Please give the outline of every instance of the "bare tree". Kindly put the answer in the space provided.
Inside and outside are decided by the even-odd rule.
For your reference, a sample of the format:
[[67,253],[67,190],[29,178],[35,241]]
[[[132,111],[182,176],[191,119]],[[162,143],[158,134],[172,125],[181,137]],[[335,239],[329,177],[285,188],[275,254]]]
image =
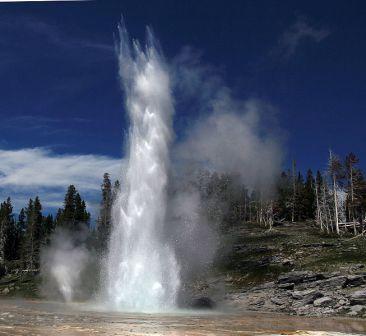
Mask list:
[[294,159],[292,162],[292,188],[293,186],[292,195],[292,204],[291,221],[294,222],[295,220],[295,211],[296,193],[296,163]]
[[344,175],[343,167],[338,157],[333,154],[331,150],[329,152],[329,158],[328,167],[330,178],[331,176],[333,198],[334,202],[334,218],[336,233],[340,235],[339,222],[339,209],[341,201],[341,199],[338,199],[339,189],[339,184]]

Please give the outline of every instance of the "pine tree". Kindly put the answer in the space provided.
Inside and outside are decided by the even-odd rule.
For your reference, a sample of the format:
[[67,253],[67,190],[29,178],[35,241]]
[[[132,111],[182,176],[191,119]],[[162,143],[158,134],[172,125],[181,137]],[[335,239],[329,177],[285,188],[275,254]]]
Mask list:
[[315,215],[315,183],[312,171],[309,169],[306,176],[306,180],[303,191],[303,199],[302,201],[304,205],[304,219],[314,219]]
[[366,181],[362,172],[360,169],[355,168],[353,174],[353,196],[352,211],[353,219],[358,220],[361,224],[362,232],[364,228],[364,219],[366,215]]
[[26,228],[24,248],[23,247],[24,254],[23,259],[27,268],[27,269],[34,270],[39,267],[39,258],[40,248],[42,240],[42,225],[43,219],[41,202],[37,196],[34,201],[30,198],[28,205],[25,212],[26,216]]
[[76,227],[81,227],[79,226],[86,225],[88,228],[89,226],[90,215],[87,211],[86,208],[86,204],[84,200],[83,201],[79,193],[77,193],[75,197],[75,210],[74,219]]
[[75,228],[75,209],[76,193],[76,189],[74,185],[70,185],[67,190],[64,201],[64,207],[62,211],[62,214],[60,224],[63,227],[71,230]]
[[21,259],[23,255],[25,255],[24,250],[23,252],[25,234],[26,230],[26,216],[24,208],[22,208],[19,213],[18,218],[16,223],[17,239],[17,259]]
[[26,229],[26,214],[24,208],[22,208],[19,213],[18,217],[18,221],[17,224],[19,232],[23,235],[25,233]]
[[296,181],[295,186],[296,193],[295,194],[295,202],[294,207],[295,211],[294,216],[295,221],[302,221],[306,219],[306,210],[304,200],[305,194],[305,190],[304,179],[301,173],[299,172],[298,172]]
[[111,216],[112,206],[113,200],[116,196],[119,191],[119,183],[120,182],[116,181],[113,191],[112,190],[112,186],[108,172],[103,175],[103,182],[101,186],[102,195],[102,199],[100,208],[100,212],[98,220],[98,228],[97,226],[98,234],[99,248],[103,251],[106,249],[108,240],[110,235],[111,227]]
[[67,190],[64,201],[64,207],[58,210],[55,222],[57,227],[62,227],[66,229],[71,231],[75,231],[79,230],[84,226],[89,227],[90,218],[90,214],[86,211],[86,204],[77,191],[74,185],[70,185]]
[[291,173],[283,171],[281,174],[277,187],[277,200],[275,204],[275,213],[278,220],[286,220],[290,221],[292,212],[292,180]]
[[52,214],[48,214],[48,215],[43,217],[42,222],[42,244],[46,244],[46,245],[50,243],[50,237],[53,232],[55,228],[55,223]]
[[6,201],[1,204],[0,209],[0,223],[2,235],[2,250],[1,255],[4,260],[8,261],[17,259],[17,255],[16,251],[18,242],[18,236],[16,228],[16,225],[14,220],[12,211],[13,209],[10,197]]
[[356,174],[356,165],[359,161],[359,160],[354,153],[350,153],[347,157],[346,155],[345,163],[347,182],[347,189],[348,193],[347,202],[347,210],[348,220],[353,221],[355,221],[355,208],[356,204],[355,185],[355,179],[357,178]]

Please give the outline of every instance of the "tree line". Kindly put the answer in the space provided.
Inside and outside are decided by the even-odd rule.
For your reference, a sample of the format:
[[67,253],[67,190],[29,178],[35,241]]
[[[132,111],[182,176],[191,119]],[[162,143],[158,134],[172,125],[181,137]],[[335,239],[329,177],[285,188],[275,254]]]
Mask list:
[[33,199],[29,199],[27,206],[21,209],[17,217],[13,212],[13,206],[10,197],[0,205],[0,272],[5,272],[6,268],[10,266],[29,271],[37,271],[39,268],[41,247],[49,244],[51,235],[57,227],[63,228],[69,230],[79,230],[81,226],[89,227],[90,221],[90,215],[86,208],[86,204],[74,186],[70,185],[67,190],[64,200],[63,207],[58,210],[55,216],[51,214],[44,215],[40,198],[38,196]]
[[240,176],[233,174],[219,174],[201,170],[194,179],[203,201],[203,210],[211,222],[219,223],[221,229],[225,230],[234,226],[238,223],[253,222],[259,223],[271,229],[274,225],[283,222],[291,222],[308,221],[317,224],[321,231],[340,234],[348,233],[365,234],[366,200],[366,181],[363,173],[359,166],[359,160],[354,153],[348,154],[343,160],[330,151],[328,162],[325,171],[317,170],[315,173],[309,168],[304,176],[297,168],[294,160],[291,168],[281,173],[276,182],[275,189],[272,194],[263,194],[260,189],[248,188],[240,182]]
[[[239,174],[221,174],[204,170],[197,171],[190,182],[199,192],[201,200],[201,210],[204,216],[221,231],[232,229],[246,222],[256,222],[271,229],[275,223],[286,222],[308,221],[317,224],[320,230],[326,232],[363,234],[365,230],[364,224],[366,213],[366,183],[363,172],[359,167],[359,159],[351,152],[343,161],[330,151],[327,168],[323,171],[318,170],[315,174],[309,169],[304,176],[296,167],[295,160],[290,169],[282,172],[277,180],[275,190],[271,195],[265,195],[259,190],[248,188],[242,183]],[[121,188],[119,181],[112,182],[108,173],[105,172],[101,186],[101,199],[99,213],[95,225],[90,225],[91,218],[84,201],[74,185],[68,186],[64,199],[63,206],[54,214],[44,214],[40,198],[30,199],[26,207],[22,208],[16,216],[13,211],[13,207],[10,197],[0,204],[0,273],[11,267],[31,271],[38,271],[40,264],[40,252],[43,246],[49,245],[52,233],[58,228],[72,232],[79,232],[86,228],[89,242],[100,254],[105,254],[112,226],[112,206]]]
[[42,247],[47,246],[50,242],[51,236],[54,231],[58,229],[66,230],[71,234],[84,234],[83,242],[84,240],[95,249],[101,253],[105,252],[111,229],[112,205],[117,196],[120,186],[118,179],[112,186],[109,174],[105,173],[103,177],[103,181],[101,185],[101,202],[99,211],[99,215],[94,226],[90,225],[91,218],[90,214],[87,210],[86,203],[74,185],[70,185],[67,189],[62,208],[59,208],[55,215],[49,214],[43,214],[43,209],[40,198],[38,196],[33,199],[29,199],[27,206],[21,209],[18,214],[14,214],[12,202],[10,197],[0,204],[0,275],[7,271],[11,271],[10,268],[19,269],[31,272],[38,272],[40,265],[40,254]]

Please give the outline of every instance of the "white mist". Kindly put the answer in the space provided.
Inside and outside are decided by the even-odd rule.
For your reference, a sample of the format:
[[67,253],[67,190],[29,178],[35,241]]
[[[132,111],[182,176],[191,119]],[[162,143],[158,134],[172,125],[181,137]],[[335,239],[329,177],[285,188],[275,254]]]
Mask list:
[[166,219],[167,190],[169,162],[169,150],[172,137],[172,119],[174,111],[169,75],[163,60],[156,47],[152,34],[148,30],[148,42],[143,51],[137,41],[133,42],[132,48],[125,28],[120,26],[119,71],[125,94],[125,102],[130,121],[128,159],[127,169],[122,179],[122,191],[114,205],[113,214],[113,225],[106,265],[106,275],[104,283],[107,302],[109,308],[121,310],[140,311],[156,311],[170,309],[174,307],[179,284],[179,269],[173,250],[164,239],[163,233]]

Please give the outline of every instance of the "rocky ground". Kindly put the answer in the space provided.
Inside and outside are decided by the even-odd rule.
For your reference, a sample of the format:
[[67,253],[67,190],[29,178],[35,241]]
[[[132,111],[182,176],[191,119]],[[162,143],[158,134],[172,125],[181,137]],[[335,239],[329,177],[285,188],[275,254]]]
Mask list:
[[[328,316],[339,315],[366,318],[366,239],[349,236],[339,237],[335,235],[322,234],[312,223],[286,223],[269,231],[254,224],[243,225],[242,229],[227,235],[227,239],[220,251],[222,258],[216,266],[217,272],[208,279],[198,281],[196,285],[200,290],[201,295],[206,295],[225,305],[232,306],[251,311],[281,312],[287,314],[303,316]],[[224,294],[225,300],[219,299]]]
[[328,273],[316,273],[308,271],[296,271],[287,273],[279,276],[276,281],[267,282],[235,293],[231,293],[226,296],[226,303],[246,310],[279,312],[288,313],[292,315],[309,316],[347,315],[354,317],[366,317],[366,270],[364,265],[360,265],[347,273],[338,272]]
[[39,288],[40,278],[38,274],[31,273],[27,272],[14,272],[6,275],[0,278],[0,297],[2,296],[7,297],[12,296],[30,298],[39,298]]

